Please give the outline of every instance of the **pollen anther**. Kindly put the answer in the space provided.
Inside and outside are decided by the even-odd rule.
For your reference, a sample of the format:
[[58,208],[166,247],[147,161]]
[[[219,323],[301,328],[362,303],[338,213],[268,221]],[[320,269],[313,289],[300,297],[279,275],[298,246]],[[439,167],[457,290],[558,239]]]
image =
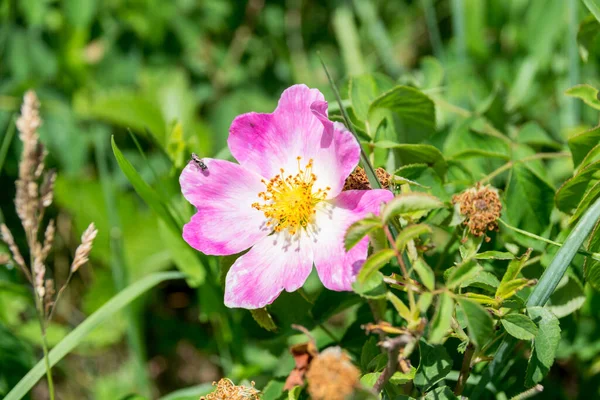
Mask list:
[[279,232],[286,230],[293,236],[299,229],[308,227],[316,211],[316,205],[327,198],[330,187],[324,189],[312,190],[318,177],[312,172],[313,162],[311,158],[303,169],[301,163],[301,157],[297,157],[298,171],[295,176],[290,174],[286,176],[283,168],[280,169],[280,173],[268,181],[262,180],[267,189],[257,195],[265,203],[253,202],[252,207],[264,213],[268,220],[267,224],[273,227],[274,231]]

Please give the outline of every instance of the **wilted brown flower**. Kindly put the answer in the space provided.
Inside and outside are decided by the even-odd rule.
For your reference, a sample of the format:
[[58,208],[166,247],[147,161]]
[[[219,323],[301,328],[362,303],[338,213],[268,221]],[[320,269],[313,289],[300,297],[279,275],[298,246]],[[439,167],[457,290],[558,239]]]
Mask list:
[[[475,188],[470,188],[458,195],[453,196],[452,200],[454,204],[458,204],[460,213],[465,217],[464,224],[468,226],[470,232],[475,236],[479,237],[484,235],[489,231],[498,231],[498,225],[497,221],[500,217],[502,206],[496,189],[489,186],[482,186],[478,184]],[[486,241],[491,240],[487,236]]]
[[251,383],[251,387],[239,386],[234,385],[232,381],[226,378],[222,378],[219,382],[212,382],[216,387],[215,391],[208,395],[200,397],[200,400],[258,400],[260,399],[258,390],[254,388],[254,382]]
[[[368,190],[372,189],[370,184],[366,173],[364,169],[359,166],[348,176],[345,182],[343,190]],[[377,168],[375,171],[377,177],[383,188],[388,188],[390,185],[390,179],[391,175],[382,168]]]
[[338,347],[331,347],[326,349],[313,359],[306,375],[308,386],[308,392],[313,400],[346,400],[355,390],[359,384],[360,372],[351,362],[348,356]]

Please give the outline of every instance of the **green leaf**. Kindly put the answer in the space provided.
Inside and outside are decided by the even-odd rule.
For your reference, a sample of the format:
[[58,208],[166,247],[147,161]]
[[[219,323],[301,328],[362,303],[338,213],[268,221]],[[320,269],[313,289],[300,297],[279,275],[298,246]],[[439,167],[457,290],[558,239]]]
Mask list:
[[481,272],[483,269],[478,263],[471,259],[466,261],[465,261],[458,265],[447,270],[446,273],[448,274],[446,281],[448,288],[453,289],[460,286],[464,282],[472,278]]
[[482,271],[468,279],[464,280],[461,285],[461,288],[472,286],[485,290],[492,293],[495,293],[500,282],[496,276],[489,272]]
[[303,386],[296,386],[294,387],[288,391],[288,400],[299,400],[303,388],[301,387]]
[[377,344],[379,342],[375,336],[371,336],[365,343],[362,348],[361,352],[360,361],[361,370],[366,372],[370,369],[368,367],[372,360],[381,354],[381,350]]
[[414,137],[425,138],[431,135],[435,132],[435,126],[436,120],[434,103],[430,98],[418,90],[414,88],[406,86],[396,86],[396,87],[376,98],[372,103],[369,109],[369,115],[378,109],[383,109],[393,111],[407,128],[407,133]]
[[459,398],[453,393],[452,389],[447,386],[439,387],[429,392],[421,399],[426,400],[458,400]]
[[363,297],[373,299],[381,299],[385,298],[387,291],[383,281],[383,277],[381,273],[377,272],[371,274],[369,278],[362,283],[358,278],[352,285],[352,287],[355,293],[356,293]]
[[401,230],[398,234],[396,238],[395,247],[399,252],[403,252],[405,248],[411,240],[415,239],[421,235],[432,232],[431,228],[427,225],[423,224],[417,224],[413,225],[410,225]]
[[417,273],[423,284],[428,290],[433,291],[435,288],[435,274],[431,267],[421,258],[420,258],[413,264],[413,268]]
[[345,236],[344,241],[345,250],[349,251],[355,246],[366,236],[372,232],[378,229],[382,229],[382,222],[379,218],[374,217],[370,218],[366,218],[358,221],[352,224],[348,229]]
[[571,151],[573,158],[573,163],[576,168],[579,165],[591,149],[595,146],[600,142],[600,126],[591,129],[574,135],[569,137],[568,141],[568,145]]
[[583,0],[583,1],[585,5],[598,21],[600,22],[600,1],[596,0]]
[[278,328],[274,321],[272,317],[269,313],[266,308],[261,308],[255,309],[250,310],[252,316],[259,326],[271,332],[277,332]]
[[382,220],[386,223],[392,218],[399,215],[405,217],[409,216],[416,213],[428,212],[428,211],[444,207],[444,204],[437,198],[429,194],[418,192],[412,192],[410,193],[404,193],[397,196],[385,205],[381,214]]
[[315,322],[320,323],[324,322],[334,315],[345,310],[361,301],[360,297],[351,292],[339,292],[327,290],[322,290],[315,301],[311,311]]
[[577,171],[575,175],[566,181],[557,191],[555,197],[555,202],[558,209],[564,212],[568,213],[577,208],[584,194],[596,184],[600,178],[600,161],[597,161]]
[[516,338],[522,340],[532,340],[536,335],[538,331],[537,327],[530,318],[525,315],[521,314],[506,314],[500,321],[507,332],[507,333]]
[[367,121],[369,109],[373,101],[378,96],[379,92],[376,82],[372,75],[367,74],[355,77],[350,80],[349,93],[350,99],[356,116],[362,121]]
[[[571,232],[563,244],[557,252],[549,266],[545,270],[532,292],[527,301],[528,307],[541,307],[546,303],[564,275],[568,267],[586,238],[594,227],[600,216],[600,200],[597,200],[585,213]],[[481,395],[485,389],[486,384],[504,368],[514,346],[515,340],[511,338],[503,341],[499,347],[493,360],[484,372],[480,381],[477,385],[472,394],[472,399]],[[530,314],[533,320],[536,320],[535,316]]]
[[489,313],[480,305],[472,301],[461,298],[458,298],[458,303],[462,308],[467,325],[468,330],[468,334],[474,344],[479,348],[480,348],[493,337],[493,321]]
[[586,84],[581,84],[568,89],[565,92],[566,95],[578,98],[584,101],[588,105],[600,111],[600,101],[598,97],[598,90],[590,85]]
[[14,136],[16,124],[15,123],[15,117],[9,118],[9,123],[6,131],[2,139],[2,143],[0,147],[0,173],[2,171],[7,154],[11,143]]
[[474,258],[480,260],[510,260],[514,259],[514,255],[513,254],[508,252],[492,251],[487,251],[475,255]]
[[269,382],[262,391],[262,400],[280,400],[284,392],[285,380],[281,379],[270,380]]
[[[103,323],[108,322],[109,318],[129,304],[141,295],[158,284],[167,280],[180,279],[184,278],[184,275],[178,272],[165,272],[161,273],[156,273],[145,277],[125,288],[81,323],[50,351],[49,356],[49,362],[51,367],[55,365],[83,341],[96,327]],[[40,360],[33,369],[31,369],[7,395],[3,400],[19,400],[23,398],[39,380],[45,373],[45,365],[44,360]]]
[[114,155],[121,170],[126,176],[138,194],[146,203],[167,225],[171,229],[175,232],[180,233],[181,229],[167,206],[161,200],[158,194],[146,183],[128,160],[124,156],[115,143],[114,136],[111,139],[111,143]]
[[390,381],[389,382],[394,385],[403,385],[413,380],[416,374],[416,368],[415,368],[411,366],[409,372],[405,373],[401,372],[402,371],[397,371],[390,377]]
[[425,144],[401,144],[386,140],[384,140],[375,142],[375,148],[393,149],[399,165],[397,166],[404,166],[412,164],[424,164],[433,168],[440,177],[444,179],[448,166],[448,165],[442,153],[436,147]]
[[437,308],[431,326],[429,333],[429,342],[432,344],[440,344],[450,330],[452,317],[454,313],[454,300],[447,292],[443,292],[439,297]]
[[358,282],[363,283],[367,282],[377,272],[395,256],[395,252],[391,249],[384,249],[375,253],[368,257],[363,266],[358,274],[357,279]]
[[560,282],[551,296],[546,307],[559,319],[571,314],[581,308],[585,302],[586,298],[583,286],[579,280],[572,274],[566,274]]
[[518,163],[512,167],[505,195],[506,210],[505,215],[510,224],[533,233],[540,234],[547,228],[550,222],[550,217],[553,207],[553,202],[554,190],[551,185],[541,178],[525,165]]
[[396,296],[392,293],[388,291],[387,296],[388,300],[390,301],[400,316],[409,322],[413,320],[413,317],[408,307]]
[[506,271],[500,283],[496,292],[496,297],[504,299],[510,297],[513,293],[509,295],[514,289],[514,285],[510,283],[517,279],[522,269],[529,258],[531,253],[531,248],[522,257],[514,259],[510,262]]
[[414,383],[422,392],[426,392],[437,383],[446,377],[446,376],[452,369],[452,361],[443,345],[434,345],[427,343],[423,338],[419,342],[420,362],[415,375]]
[[[600,291],[600,261],[593,259],[590,257],[586,257],[584,264],[584,277],[587,282],[596,290]],[[596,252],[596,253],[600,252],[600,223],[597,223],[594,228],[587,246],[588,251]]]
[[560,332],[561,332],[558,319],[548,310],[542,307],[528,307],[528,312],[532,319],[538,326],[538,332],[535,337],[533,344],[533,350],[530,357],[525,380],[526,386],[530,387],[541,381],[546,375],[554,362],[556,351],[561,337]]

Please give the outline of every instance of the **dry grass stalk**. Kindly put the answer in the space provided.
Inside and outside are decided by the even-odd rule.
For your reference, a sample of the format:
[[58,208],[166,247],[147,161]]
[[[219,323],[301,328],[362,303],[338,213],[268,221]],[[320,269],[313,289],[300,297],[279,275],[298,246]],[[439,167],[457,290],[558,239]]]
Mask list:
[[[42,123],[39,112],[40,104],[34,91],[29,91],[25,94],[20,116],[16,121],[19,137],[23,144],[23,149],[19,166],[19,176],[16,184],[15,208],[25,232],[30,256],[29,264],[25,261],[9,229],[3,223],[0,227],[0,231],[3,240],[7,243],[14,261],[21,269],[33,286],[35,291],[38,310],[42,319],[49,320],[60,296],[68,284],[74,272],[87,262],[97,231],[92,223],[82,235],[82,244],[77,248],[67,281],[56,296],[54,280],[47,278],[46,261],[53,246],[56,229],[54,220],[50,220],[44,230],[43,241],[39,241],[39,234],[46,209],[52,204],[54,184],[56,180],[56,174],[55,170],[45,171],[45,159],[47,152],[43,145],[39,140],[38,129]],[[41,329],[45,329],[44,323]]]
[[75,272],[83,265],[88,261],[89,254],[92,248],[93,242],[98,232],[93,222],[88,227],[83,233],[81,239],[81,244],[77,247],[74,259],[71,266],[71,272]]

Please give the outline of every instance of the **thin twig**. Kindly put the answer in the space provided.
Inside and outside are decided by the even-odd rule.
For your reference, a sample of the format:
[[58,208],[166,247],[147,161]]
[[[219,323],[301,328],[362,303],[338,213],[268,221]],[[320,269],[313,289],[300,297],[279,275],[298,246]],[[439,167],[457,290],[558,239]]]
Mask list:
[[475,350],[473,343],[469,343],[465,351],[462,365],[456,386],[454,392],[455,396],[460,396],[465,388],[467,380],[470,374],[472,366],[472,360]]
[[386,350],[388,354],[388,361],[386,366],[377,380],[373,388],[375,392],[380,393],[391,377],[396,371],[398,367],[398,357],[400,349],[410,343],[414,338],[410,335],[406,334],[390,339],[391,338],[385,339],[381,345],[382,349]]

